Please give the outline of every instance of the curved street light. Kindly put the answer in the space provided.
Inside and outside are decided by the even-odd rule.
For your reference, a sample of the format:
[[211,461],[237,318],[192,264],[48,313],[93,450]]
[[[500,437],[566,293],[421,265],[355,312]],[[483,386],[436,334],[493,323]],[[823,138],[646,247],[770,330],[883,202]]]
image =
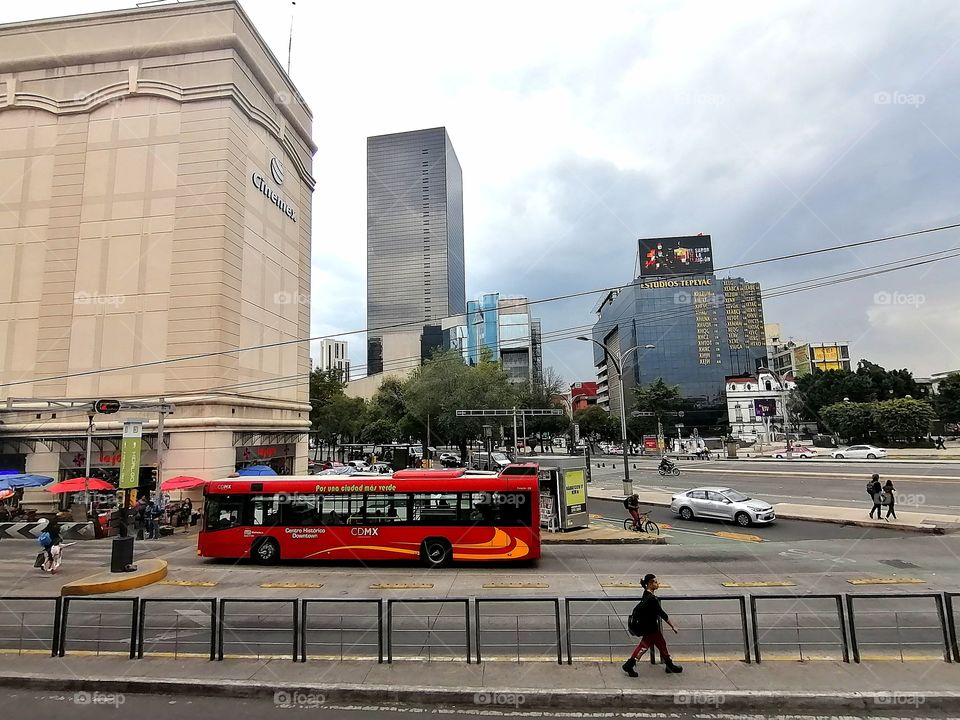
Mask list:
[[579,335],[576,339],[580,341],[592,342],[603,350],[605,358],[611,358],[617,371],[620,395],[620,414],[624,472],[623,489],[625,495],[629,496],[633,494],[632,484],[629,473],[629,457],[625,405],[623,382],[623,360],[631,353],[641,349],[649,350],[656,348],[654,344],[639,345],[632,347],[625,351],[616,355],[610,352],[605,345],[594,339]]

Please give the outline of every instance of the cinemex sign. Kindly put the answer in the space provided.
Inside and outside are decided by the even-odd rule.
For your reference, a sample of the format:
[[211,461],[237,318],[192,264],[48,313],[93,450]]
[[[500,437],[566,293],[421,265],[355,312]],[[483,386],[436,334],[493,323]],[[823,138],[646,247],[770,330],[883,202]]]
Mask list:
[[[253,186],[283,212],[287,217],[296,222],[295,211],[293,207],[286,203],[280,195],[269,186],[265,177],[257,172],[252,173]],[[284,169],[282,163],[277,157],[271,158],[270,167],[271,174],[277,185],[282,185],[284,177]]]

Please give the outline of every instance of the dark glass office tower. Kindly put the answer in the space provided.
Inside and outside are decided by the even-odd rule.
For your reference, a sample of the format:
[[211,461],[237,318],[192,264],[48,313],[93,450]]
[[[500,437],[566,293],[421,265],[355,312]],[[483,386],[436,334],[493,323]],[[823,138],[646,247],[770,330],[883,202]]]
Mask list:
[[462,174],[458,159],[444,127],[368,137],[367,156],[368,219],[367,224],[367,286],[368,374],[409,367],[418,363],[410,349],[418,345],[425,325],[435,325],[443,318],[465,312],[465,289]]

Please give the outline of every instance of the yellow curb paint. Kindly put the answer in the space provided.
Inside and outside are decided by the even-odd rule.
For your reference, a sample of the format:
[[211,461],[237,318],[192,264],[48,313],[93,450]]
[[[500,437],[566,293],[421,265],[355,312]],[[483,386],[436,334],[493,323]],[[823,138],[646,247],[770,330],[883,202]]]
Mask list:
[[214,582],[204,581],[174,580],[164,579],[157,584],[172,586],[185,587],[215,587],[218,583]]
[[795,583],[790,581],[742,581],[738,582],[725,582],[720,584],[724,587],[743,588],[760,587],[791,587],[795,586]]
[[[611,582],[607,583],[601,583],[601,587],[608,588],[627,588],[634,589],[643,587],[639,582]],[[659,588],[671,588],[672,586],[666,583],[659,583]]]
[[259,586],[266,589],[281,589],[322,588],[324,584],[320,583],[264,583]]
[[369,585],[369,589],[379,589],[383,590],[390,589],[431,589],[435,586],[431,583],[377,583]]
[[848,579],[848,583],[852,585],[877,585],[900,584],[925,584],[926,580],[915,578],[856,578],[854,579]]
[[168,565],[166,561],[157,559],[150,559],[139,561],[137,571],[130,573],[115,574],[107,572],[94,575],[65,584],[61,589],[61,596],[80,596],[120,592],[146,586],[164,579],[167,575]]
[[481,586],[485,589],[511,589],[534,588],[548,588],[551,586],[547,583],[523,582],[496,582],[492,583],[486,583]]
[[719,531],[712,534],[718,537],[745,542],[764,542],[763,538],[755,535],[723,531]]
[[923,662],[936,661],[941,662],[945,659],[943,655],[905,655],[901,657],[899,654],[893,655],[865,655],[861,654],[861,661],[882,662],[894,661],[898,662],[902,661],[907,662]]

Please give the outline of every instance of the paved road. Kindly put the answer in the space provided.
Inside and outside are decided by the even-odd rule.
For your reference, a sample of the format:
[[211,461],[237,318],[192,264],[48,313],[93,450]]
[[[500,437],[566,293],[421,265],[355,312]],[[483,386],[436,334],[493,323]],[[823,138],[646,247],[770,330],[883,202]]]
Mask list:
[[[809,461],[799,460],[777,461],[679,461],[682,476],[662,478],[655,470],[656,461],[631,458],[632,479],[637,489],[679,491],[706,485],[732,486],[746,493],[772,502],[813,503],[860,506],[868,502],[865,491],[866,480],[875,472],[892,480],[899,494],[898,505],[904,509],[942,513],[960,513],[960,465],[903,463],[892,461]],[[623,477],[622,459],[606,457],[592,463],[591,472],[598,485],[620,490],[619,480]]]
[[[296,711],[309,712],[311,717],[342,718],[349,720],[397,720],[426,715],[445,717],[533,717],[545,720],[577,718],[584,720],[596,718],[629,718],[637,720],[654,720],[668,717],[683,720],[708,717],[712,720],[734,720],[744,716],[721,712],[704,713],[680,705],[666,717],[663,713],[590,708],[575,712],[525,712],[522,705],[507,704],[515,698],[503,697],[503,707],[483,703],[471,708],[375,705],[354,706],[320,702],[318,698],[304,695],[301,705],[285,706],[271,699],[240,699],[128,694],[124,695],[57,693],[7,690],[4,705],[11,717],[62,716],[83,720],[97,720],[134,714],[149,718],[164,718],[168,720],[193,720],[198,717],[216,717],[227,715],[235,720],[259,720],[263,718],[282,718],[299,717]],[[759,708],[753,718],[780,718],[784,720],[816,720],[812,715],[766,715]],[[940,720],[949,716],[945,713],[922,712],[898,713],[908,715],[914,720]],[[844,715],[844,718],[896,717],[896,714],[871,712]],[[490,694],[482,693],[481,702]]]

